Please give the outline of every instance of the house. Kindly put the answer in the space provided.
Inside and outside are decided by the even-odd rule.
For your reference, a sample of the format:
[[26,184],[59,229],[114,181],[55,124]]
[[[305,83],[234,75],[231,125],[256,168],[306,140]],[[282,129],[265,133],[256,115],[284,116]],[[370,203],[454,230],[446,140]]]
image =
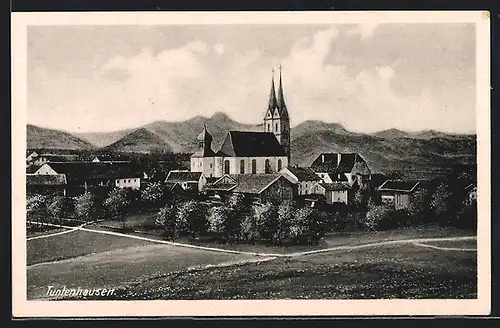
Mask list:
[[287,200],[292,200],[294,195],[294,183],[284,175],[280,174],[246,174],[244,175],[225,175],[211,185],[207,187],[207,192],[213,194],[226,198],[234,193],[243,194],[249,199],[262,203],[272,201],[281,202]]
[[82,162],[59,162],[55,163],[44,163],[33,175],[53,175],[64,174],[67,180],[68,192],[72,194],[78,194],[86,191],[90,188],[100,187],[115,188],[113,187],[122,188],[129,187],[135,189],[140,188],[140,180],[143,173],[136,167],[129,164],[114,164],[104,163]]
[[351,187],[348,182],[342,181],[337,181],[330,183],[322,183],[318,184],[319,193],[325,195],[326,203],[330,204],[339,203],[343,203],[347,205],[349,204],[350,194]]
[[371,176],[371,184],[374,189],[378,189],[382,184],[388,180],[389,180],[389,177],[386,175],[382,173],[372,173]]
[[378,189],[379,193],[380,192],[382,203],[390,206],[397,210],[403,209],[408,207],[411,200],[410,195],[422,184],[418,181],[386,180]]
[[338,181],[342,182],[344,181],[348,182],[351,187],[356,183],[359,185],[370,183],[371,177],[371,172],[365,160],[357,153],[322,153],[314,160],[310,167],[325,183],[330,183]]
[[55,163],[70,162],[74,162],[81,161],[81,157],[77,155],[55,154],[40,154],[40,155],[35,158],[34,157],[33,164],[36,165],[40,166],[46,163]]
[[38,157],[39,156],[37,152],[35,151],[29,152],[28,150],[26,158],[26,163],[29,164],[33,163],[34,159]]
[[168,174],[165,180],[165,184],[173,190],[179,186],[185,191],[198,192],[202,192],[204,189],[207,183],[205,176],[200,172],[193,172],[186,170],[171,170]]
[[62,174],[40,175],[34,174],[26,174],[26,189],[28,194],[34,193],[41,194],[58,194],[66,196],[67,182],[66,175]]
[[221,147],[218,151],[212,150],[211,145],[213,139],[206,126],[197,137],[198,149],[192,154],[190,162],[192,172],[202,172],[206,178],[215,177],[219,178],[225,175],[264,174],[275,174],[290,163],[290,119],[287,107],[285,103],[280,71],[280,81],[277,95],[274,86],[274,76],[271,85],[271,90],[268,104],[263,121],[263,131],[256,132],[246,131],[229,131],[224,140]]
[[287,167],[282,169],[279,173],[286,175],[290,180],[296,184],[297,188],[297,194],[300,195],[318,194],[319,190],[318,183],[322,182],[322,180],[311,168],[301,167],[293,166],[295,167]]
[[466,203],[469,204],[470,204],[477,200],[477,186],[473,184],[470,184],[465,187],[466,195]]

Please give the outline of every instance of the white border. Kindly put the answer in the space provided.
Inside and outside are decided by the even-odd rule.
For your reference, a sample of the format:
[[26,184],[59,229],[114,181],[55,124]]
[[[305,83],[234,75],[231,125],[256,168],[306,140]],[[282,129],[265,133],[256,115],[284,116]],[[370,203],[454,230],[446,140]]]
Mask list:
[[[207,316],[312,316],[359,315],[363,316],[380,315],[398,316],[403,315],[486,315],[490,313],[491,264],[490,243],[490,28],[489,11],[421,11],[401,12],[380,11],[376,12],[188,12],[146,12],[42,13],[12,13],[12,118],[12,170],[13,174],[12,267],[13,317],[72,317]],[[477,49],[477,130],[478,172],[478,299],[474,300],[273,300],[203,301],[86,301],[82,304],[77,301],[26,301],[26,235],[24,222],[25,212],[25,164],[27,100],[26,93],[27,25],[132,25],[271,24],[319,24],[368,23],[476,23]]]

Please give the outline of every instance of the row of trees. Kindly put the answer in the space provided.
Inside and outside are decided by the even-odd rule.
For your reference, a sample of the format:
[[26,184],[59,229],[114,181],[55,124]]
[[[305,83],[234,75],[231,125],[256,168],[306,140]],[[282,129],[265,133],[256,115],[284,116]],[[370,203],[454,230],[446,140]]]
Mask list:
[[88,192],[73,198],[60,195],[44,195],[38,194],[30,195],[27,200],[27,220],[33,222],[40,224],[47,223],[60,223],[69,219],[83,221],[95,221],[106,218],[122,220],[124,222],[127,214],[158,208],[174,196],[168,192],[162,184],[158,182],[153,182],[146,185],[144,189],[140,190],[135,190],[130,188],[114,189],[105,194],[99,193]]
[[239,194],[233,194],[225,205],[210,206],[206,203],[189,200],[174,204],[168,204],[160,210],[156,224],[164,228],[164,236],[168,238],[173,239],[184,236],[188,236],[194,239],[198,237],[210,235],[223,242],[232,243],[254,243],[262,241],[274,245],[317,244],[323,234],[321,216],[318,211],[310,207],[301,207],[296,203],[289,201],[284,202],[278,205],[272,203],[258,204],[252,204],[246,200],[244,196]]

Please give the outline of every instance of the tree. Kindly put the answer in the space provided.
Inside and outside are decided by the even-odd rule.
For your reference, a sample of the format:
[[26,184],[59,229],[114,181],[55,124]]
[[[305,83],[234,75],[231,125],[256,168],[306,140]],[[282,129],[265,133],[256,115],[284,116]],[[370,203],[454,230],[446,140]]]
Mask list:
[[154,181],[147,184],[141,192],[142,200],[148,208],[158,208],[161,204],[163,200],[164,196],[164,186],[159,182]]
[[53,219],[60,221],[64,218],[66,218],[71,215],[73,204],[70,198],[65,197],[63,196],[58,195],[53,198],[48,207],[48,211]]
[[125,227],[125,215],[128,211],[130,204],[130,200],[127,196],[127,190],[121,189],[113,189],[109,194],[107,199],[105,200],[103,205],[106,210],[106,213],[112,218],[121,220],[123,230]]
[[358,186],[357,189],[354,194],[354,198],[353,200],[355,205],[359,208],[365,208],[368,206],[368,202],[370,198],[370,194],[369,189],[365,186]]
[[192,200],[190,200],[183,203],[179,206],[177,215],[178,217],[178,227],[183,230],[184,230],[193,238],[194,238],[208,231],[208,223],[206,215],[207,210],[205,205]]
[[278,224],[278,210],[277,206],[269,202],[255,207],[256,225],[258,234],[261,239],[272,242],[273,236],[277,230]]
[[295,202],[287,200],[281,203],[278,207],[278,217],[276,230],[273,236],[273,243],[280,245],[290,242],[289,238],[289,230],[293,221],[294,217],[295,207]]
[[81,219],[87,221],[97,221],[100,213],[100,205],[97,201],[96,197],[91,193],[88,192],[81,195],[76,198],[75,207],[75,214]]
[[315,209],[305,206],[295,211],[290,230],[290,234],[289,238],[291,242],[295,242],[301,244],[317,244],[321,238],[323,234],[322,230],[319,223],[319,217],[318,213]]
[[164,230],[163,236],[172,239],[172,240],[180,236],[182,232],[179,226],[176,214],[177,210],[176,206],[170,205],[165,205],[159,212],[157,217],[155,221],[155,224],[163,228]]
[[427,189],[423,188],[419,188],[414,191],[409,197],[410,199],[409,204],[407,208],[408,214],[412,219],[413,221],[417,222],[422,223],[429,219],[430,215],[430,205],[431,201],[430,194]]
[[26,205],[26,211],[27,221],[36,222],[36,224],[44,224],[49,216],[47,205],[47,197],[39,194],[35,194],[35,195],[28,197]]
[[451,193],[447,184],[445,183],[440,183],[436,188],[436,189],[432,195],[431,199],[431,203],[430,205],[433,212],[439,222],[450,223],[450,210],[449,205],[450,201]]

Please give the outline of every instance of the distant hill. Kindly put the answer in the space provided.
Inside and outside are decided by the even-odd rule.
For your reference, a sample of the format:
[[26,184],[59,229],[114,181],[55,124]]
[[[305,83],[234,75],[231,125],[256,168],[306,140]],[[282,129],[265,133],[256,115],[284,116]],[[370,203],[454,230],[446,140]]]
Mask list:
[[307,167],[321,152],[357,152],[367,161],[373,172],[384,172],[394,170],[400,170],[412,175],[426,174],[430,171],[438,172],[444,168],[448,168],[458,164],[471,164],[476,162],[476,136],[470,136],[457,139],[437,138],[428,139],[412,138],[383,138],[366,135],[359,135],[353,136],[337,134],[331,131],[320,131],[316,132],[305,133],[292,140],[292,162]]
[[[322,152],[358,152],[364,157],[374,172],[382,172],[397,170],[412,174],[435,172],[460,164],[476,163],[476,135],[456,135],[431,130],[418,132],[407,132],[396,129],[391,129],[370,134],[355,133],[347,130],[339,124],[310,120],[291,128],[292,154],[292,163],[307,166]],[[183,122],[156,121],[138,128],[106,133],[77,134],[71,137],[68,133],[28,126],[29,143],[42,147],[58,148],[66,144],[75,147],[92,147],[88,141],[92,141],[95,147],[116,152],[147,152],[153,150],[193,153],[197,146],[196,136],[202,131],[204,123],[213,137],[212,149],[218,151],[227,132],[232,130],[247,131],[263,131],[262,125],[243,124],[233,120],[224,113],[219,112],[210,117],[197,116]],[[33,135],[37,133],[43,137]],[[31,148],[39,148],[31,145]]]
[[116,152],[133,152],[142,153],[160,150],[163,151],[172,151],[170,145],[157,135],[154,133],[144,128],[140,128],[136,130],[124,136],[124,137],[108,146],[104,147],[105,150]]
[[135,129],[125,129],[127,130],[122,130],[111,132],[99,132],[91,133],[93,132],[81,133],[74,133],[74,135],[92,144],[96,147],[104,147],[109,145],[119,140],[131,132],[135,131]]
[[95,147],[92,144],[76,136],[66,132],[39,127],[34,125],[28,124],[27,127],[27,148],[30,149],[38,148],[51,149],[91,149]]

